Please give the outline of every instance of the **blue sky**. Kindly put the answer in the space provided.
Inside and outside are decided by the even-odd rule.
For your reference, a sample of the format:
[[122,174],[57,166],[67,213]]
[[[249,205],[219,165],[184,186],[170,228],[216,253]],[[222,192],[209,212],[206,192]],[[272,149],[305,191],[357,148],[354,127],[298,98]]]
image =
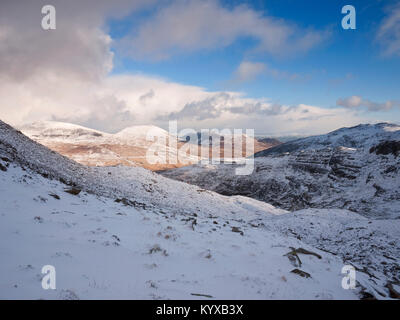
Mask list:
[[[57,11],[57,29],[45,32],[40,26],[40,10],[45,0],[24,1],[24,11],[16,1],[0,1],[0,117],[14,125],[40,120],[57,120],[75,123],[110,132],[118,131],[128,126],[154,124],[167,129],[169,120],[178,120],[180,127],[200,128],[253,128],[258,132],[269,134],[311,134],[322,133],[345,126],[383,121],[400,123],[400,0],[324,0],[257,0],[253,1],[195,0],[93,0],[75,1],[51,0]],[[352,4],[356,10],[356,30],[344,30],[341,26],[343,5]]]
[[[268,1],[227,1],[220,4],[228,9],[244,4],[262,14],[284,19],[302,28],[329,31],[330,36],[320,44],[307,52],[284,57],[262,53],[252,53],[251,49],[256,40],[248,38],[240,38],[229,45],[191,52],[184,52],[160,61],[149,61],[137,60],[120,55],[118,49],[114,48],[116,65],[113,73],[140,72],[160,76],[173,81],[203,87],[211,91],[232,90],[244,92],[247,96],[257,98],[268,97],[271,101],[287,104],[303,103],[325,107],[335,107],[337,98],[358,95],[373,101],[400,100],[399,80],[400,60],[398,55],[384,56],[381,47],[374,37],[385,14],[384,9],[395,1],[327,1],[307,0],[303,1],[289,0],[272,0]],[[262,73],[256,78],[246,82],[233,84],[229,82],[238,66],[244,60],[262,62],[274,69],[291,74],[298,74],[302,79],[294,80],[273,77]],[[142,14],[136,13],[121,20],[108,21],[109,32],[113,39],[119,39],[134,31],[142,21],[154,15],[154,8]],[[350,3],[356,8],[357,30],[344,30],[341,26],[342,6]],[[379,116],[391,116],[379,113]],[[394,111],[396,118],[399,113]]]

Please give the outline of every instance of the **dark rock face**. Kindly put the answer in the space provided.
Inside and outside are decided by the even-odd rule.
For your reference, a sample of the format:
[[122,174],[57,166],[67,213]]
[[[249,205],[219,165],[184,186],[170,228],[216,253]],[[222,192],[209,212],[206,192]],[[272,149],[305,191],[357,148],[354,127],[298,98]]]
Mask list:
[[400,151],[400,141],[384,141],[375,146],[371,147],[369,151],[370,153],[374,153],[378,155],[387,155],[392,154],[397,157],[399,155]]
[[297,269],[293,269],[291,272],[296,274],[302,277],[307,278],[311,278],[311,275],[310,274],[306,272],[296,268]]

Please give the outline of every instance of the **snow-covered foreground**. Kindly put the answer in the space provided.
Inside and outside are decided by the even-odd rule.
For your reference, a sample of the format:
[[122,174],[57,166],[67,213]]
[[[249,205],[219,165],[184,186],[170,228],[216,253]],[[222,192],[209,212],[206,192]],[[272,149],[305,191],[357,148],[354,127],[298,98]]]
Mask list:
[[[173,217],[171,212],[160,212],[138,209],[118,203],[111,199],[82,192],[78,195],[72,195],[64,191],[65,185],[22,170],[11,165],[7,171],[0,174],[1,207],[0,212],[0,298],[47,299],[159,299],[190,299],[199,297],[191,294],[206,294],[218,299],[332,299],[357,299],[357,290],[344,290],[341,286],[341,270],[343,263],[336,257],[308,246],[296,239],[248,225],[238,219],[226,219],[219,217],[196,217],[196,224],[192,225],[192,217]],[[310,255],[301,255],[302,269],[309,273],[312,278],[304,278],[289,271],[296,269],[284,255],[290,251],[289,247],[302,247],[319,253],[323,259]],[[43,290],[41,284],[41,268],[45,265],[53,265],[56,269],[57,290]],[[232,232],[232,227],[237,227],[244,233]],[[59,195],[59,200],[48,194]]]
[[284,235],[293,236],[310,245],[323,251],[331,253],[341,257],[345,263],[354,266],[357,271],[357,277],[361,274],[368,276],[368,282],[361,282],[366,287],[364,291],[371,293],[377,298],[385,298],[390,297],[399,299],[400,285],[399,279],[400,273],[400,242],[400,219],[368,219],[350,211],[337,209],[307,209],[279,216],[269,217],[270,223],[265,224],[266,230],[278,232]]

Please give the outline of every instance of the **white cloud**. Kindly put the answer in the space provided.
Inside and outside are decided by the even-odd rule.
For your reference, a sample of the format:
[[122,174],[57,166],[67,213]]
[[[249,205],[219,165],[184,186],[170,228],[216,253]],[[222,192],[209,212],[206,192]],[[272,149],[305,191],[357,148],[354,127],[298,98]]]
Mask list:
[[109,17],[120,17],[150,2],[145,0],[117,0],[112,2],[107,0],[89,1],[91,0],[73,1],[52,0],[52,5],[56,7],[57,30],[47,31],[41,28],[42,13],[41,8],[49,1],[39,0],[23,0],[19,1],[1,0],[0,5],[0,117],[14,124],[45,118],[76,119],[110,127],[121,119],[126,119],[126,103],[110,92],[102,95],[103,83],[113,66],[113,54],[110,48],[112,38],[102,29],[105,19]]
[[52,119],[75,123],[110,132],[115,132],[128,126],[142,124],[154,124],[167,128],[168,120],[178,119],[179,128],[255,128],[256,132],[281,133],[316,133],[348,125],[358,124],[361,120],[355,113],[339,108],[329,110],[317,107],[300,105],[289,106],[268,102],[267,100],[247,98],[236,92],[209,92],[199,87],[183,85],[156,78],[139,75],[109,76],[95,83],[83,81],[71,81],[62,77],[47,79],[30,80],[19,84],[13,83],[2,83],[0,87],[0,110],[2,119],[13,124],[21,124],[37,120]]
[[274,68],[267,66],[265,71],[265,75],[266,74],[276,79],[281,80],[288,80],[292,81],[299,80],[305,80],[310,78],[310,76],[308,75],[301,75],[297,73],[292,73]]
[[215,0],[198,1],[191,0],[187,1],[176,1],[168,6],[161,8],[155,16],[141,25],[135,34],[127,36],[121,43],[121,47],[131,56],[137,59],[151,59],[156,60],[165,59],[176,53],[196,51],[202,49],[210,49],[228,46],[241,37],[249,37],[257,40],[259,45],[253,50],[280,56],[287,55],[291,52],[297,54],[308,50],[323,41],[330,34],[325,31],[304,30],[284,20],[264,15],[244,5],[236,6],[231,9],[225,8]]
[[49,1],[41,0],[22,0],[18,1],[2,0],[0,4],[0,77],[20,81],[39,74],[45,75],[56,74],[61,74],[65,77],[77,78],[88,81],[95,81],[105,76],[112,68],[113,54],[110,50],[111,39],[102,29],[105,19],[109,17],[120,17],[139,7],[146,5],[146,0],[138,0],[134,1],[124,0],[109,1],[105,0],[92,1],[88,0],[78,1],[69,1],[55,0],[50,2],[56,7],[57,30],[48,31],[41,29],[41,21],[43,17],[40,9]]
[[272,103],[264,99],[259,99],[245,98],[241,94],[233,92],[220,92],[211,95],[204,99],[188,103],[177,112],[165,113],[158,117],[158,120],[162,121],[179,119],[179,126],[194,128],[197,129],[213,127],[220,128],[251,128],[256,130],[256,133],[281,134],[314,134],[331,131],[342,126],[348,126],[359,124],[361,119],[356,113],[343,108],[327,109],[301,104],[293,106],[289,106],[276,103]]
[[274,68],[264,63],[247,61],[242,61],[234,73],[232,80],[230,82],[234,84],[255,80],[258,76],[262,75],[266,75],[278,80],[298,81],[310,79],[310,75],[303,75],[296,73],[292,73]]
[[377,102],[374,102],[367,99],[365,99],[360,96],[349,96],[351,97],[344,98],[340,98],[336,101],[337,106],[341,106],[346,108],[353,109],[365,107],[369,111],[388,111],[394,108],[395,107],[400,107],[400,102],[396,101],[393,101],[389,100],[381,103]]
[[257,62],[243,61],[238,67],[235,73],[235,80],[240,82],[244,82],[248,81],[253,80],[260,74],[264,72],[267,66],[263,63]]
[[[16,125],[37,120],[49,120],[53,119],[76,123],[107,131],[115,131],[134,124],[148,124],[153,122],[155,117],[161,113],[166,111],[170,112],[177,111],[189,101],[203,99],[211,94],[198,87],[183,85],[156,78],[139,75],[108,76],[95,82],[88,81],[53,75],[46,77],[39,75],[21,82],[0,81],[0,109],[1,119]],[[155,95],[148,95],[151,89]],[[146,99],[142,98],[147,95]]]
[[395,4],[386,8],[387,12],[387,16],[383,20],[380,25],[377,33],[376,38],[382,45],[384,55],[400,55],[400,3]]

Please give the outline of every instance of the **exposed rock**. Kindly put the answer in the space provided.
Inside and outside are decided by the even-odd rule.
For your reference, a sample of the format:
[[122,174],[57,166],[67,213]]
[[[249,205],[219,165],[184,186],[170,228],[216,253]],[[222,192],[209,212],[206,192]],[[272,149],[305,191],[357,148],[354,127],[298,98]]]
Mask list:
[[306,278],[311,278],[311,275],[310,274],[306,272],[296,268],[297,269],[294,269],[290,272],[293,273],[298,274],[300,276]]
[[131,206],[133,207],[146,209],[146,205],[143,203],[138,202],[134,200],[130,200],[126,198],[119,198],[115,200],[115,202],[124,204],[126,206]]
[[296,249],[292,247],[291,246],[292,252],[293,252],[297,254],[301,254],[312,255],[316,256],[319,259],[323,258],[318,254],[314,252],[312,252],[302,248],[298,248]]
[[73,195],[79,195],[79,194],[81,191],[81,189],[72,187],[70,188],[64,189],[64,191]]
[[193,296],[198,296],[202,297],[213,298],[213,296],[206,294],[192,293],[190,294]]
[[392,284],[389,281],[388,284],[385,286],[388,288],[390,297],[394,299],[400,299],[400,293],[394,289]]
[[296,267],[301,267],[302,263],[300,259],[295,250],[293,250],[284,255],[287,256],[292,265]]
[[243,236],[244,235],[243,231],[239,230],[241,229],[237,227],[232,227],[232,232],[235,232],[241,234]]
[[384,141],[377,145],[370,148],[370,153],[375,153],[378,155],[385,155],[392,154],[396,156],[397,157],[400,152],[400,141]]

